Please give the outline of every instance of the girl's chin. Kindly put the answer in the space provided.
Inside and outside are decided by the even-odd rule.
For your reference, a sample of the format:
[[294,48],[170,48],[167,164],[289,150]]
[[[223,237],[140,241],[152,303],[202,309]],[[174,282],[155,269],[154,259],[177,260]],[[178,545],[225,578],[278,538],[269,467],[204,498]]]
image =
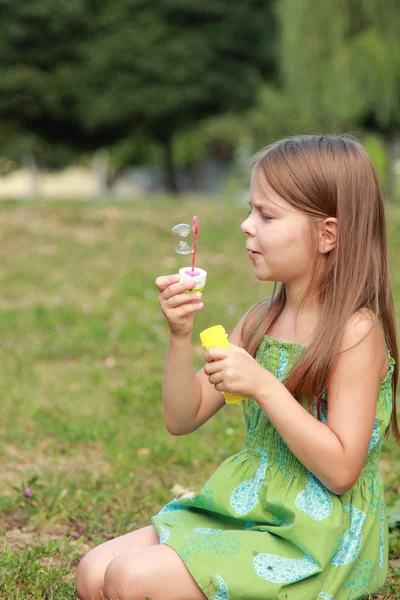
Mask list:
[[264,273],[254,273],[255,278],[260,281],[264,281],[275,282],[280,281],[279,279],[274,277],[273,275]]
[[268,272],[268,269],[253,269],[253,274],[257,280],[262,281],[276,282],[283,281],[279,278],[274,276],[272,273]]

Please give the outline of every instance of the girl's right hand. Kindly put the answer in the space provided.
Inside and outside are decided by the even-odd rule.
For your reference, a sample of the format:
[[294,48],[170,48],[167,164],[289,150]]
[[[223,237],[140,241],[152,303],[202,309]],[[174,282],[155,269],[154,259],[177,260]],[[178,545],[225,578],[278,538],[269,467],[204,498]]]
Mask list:
[[195,313],[203,307],[203,305],[200,300],[202,296],[201,292],[185,293],[195,286],[197,282],[188,280],[180,281],[179,275],[159,276],[155,282],[157,287],[160,292],[159,301],[162,311],[166,319],[172,335],[176,337],[183,338],[190,337],[193,327]]

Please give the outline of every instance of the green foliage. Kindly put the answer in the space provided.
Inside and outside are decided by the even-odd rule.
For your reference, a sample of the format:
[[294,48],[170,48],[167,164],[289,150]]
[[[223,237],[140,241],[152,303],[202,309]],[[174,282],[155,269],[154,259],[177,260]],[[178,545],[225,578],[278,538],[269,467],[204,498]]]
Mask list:
[[27,3],[17,0],[0,0],[0,21],[7,24],[0,39],[0,73],[2,84],[2,93],[0,97],[0,119],[2,123],[4,141],[2,151],[12,158],[19,158],[23,151],[34,151],[39,160],[44,156],[49,166],[57,166],[81,152],[85,145],[85,137],[82,133],[77,106],[76,76],[80,68],[82,57],[81,42],[88,37],[93,14],[92,2],[88,0],[81,2],[76,0],[63,4],[37,0]]
[[86,44],[86,59],[80,91],[82,111],[89,128],[101,124],[145,124],[146,129],[151,130],[155,138],[162,141],[184,127],[222,110],[242,110],[248,106],[261,80],[261,69],[266,69],[272,63],[270,41],[265,38],[265,25],[271,30],[271,3],[253,0],[245,5],[233,5],[228,1],[182,3],[176,0],[107,3],[97,20],[96,36]]
[[378,136],[368,135],[363,138],[363,143],[370,155],[373,161],[379,177],[381,184],[385,186],[388,169],[388,161],[384,145],[382,141]]
[[333,115],[338,118],[357,123],[366,123],[386,131],[399,126],[400,46],[398,36],[400,28],[400,14],[395,0],[386,3],[383,10],[380,0],[328,0],[324,2],[283,0],[278,4],[281,27],[281,65],[282,81],[288,93],[294,95],[300,107],[308,111],[317,111],[321,113],[321,122],[324,123],[324,115]]
[[[275,32],[271,1],[251,0],[244,5],[231,3],[227,0],[181,2],[177,0],[121,0],[96,3],[91,0],[55,5],[49,0],[34,0],[27,4],[19,0],[0,0],[0,18],[7,26],[0,42],[2,93],[0,100],[0,120],[8,125],[4,132],[18,147],[36,151],[38,155],[50,156],[49,143],[81,154],[105,146],[115,146],[111,158],[120,165],[146,161],[155,156],[154,143],[164,146],[179,132],[208,117],[227,111],[243,112],[250,104],[264,75],[274,73],[274,42]],[[3,150],[15,156],[16,152],[10,142]]]

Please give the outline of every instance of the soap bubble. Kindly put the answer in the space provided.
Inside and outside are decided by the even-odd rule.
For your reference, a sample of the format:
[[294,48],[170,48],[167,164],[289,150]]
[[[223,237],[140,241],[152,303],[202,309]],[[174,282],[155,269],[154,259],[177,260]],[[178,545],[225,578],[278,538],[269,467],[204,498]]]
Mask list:
[[174,250],[179,254],[188,254],[192,253],[193,249],[193,230],[191,225],[185,224],[178,224],[172,228],[170,235],[171,239],[171,243]]

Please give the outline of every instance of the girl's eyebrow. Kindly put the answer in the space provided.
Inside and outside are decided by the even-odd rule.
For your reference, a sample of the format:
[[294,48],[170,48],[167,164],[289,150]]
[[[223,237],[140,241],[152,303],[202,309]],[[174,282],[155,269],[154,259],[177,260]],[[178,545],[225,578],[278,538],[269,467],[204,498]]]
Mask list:
[[[254,202],[255,205],[258,206],[262,206],[266,204],[266,202],[260,199],[256,199]],[[252,202],[252,198],[248,197],[247,202],[251,207]]]
[[[278,208],[278,206],[268,200],[266,200],[256,199],[253,203],[258,208],[266,208],[271,209]],[[252,205],[252,199],[249,197],[247,201],[247,204],[251,207]]]

